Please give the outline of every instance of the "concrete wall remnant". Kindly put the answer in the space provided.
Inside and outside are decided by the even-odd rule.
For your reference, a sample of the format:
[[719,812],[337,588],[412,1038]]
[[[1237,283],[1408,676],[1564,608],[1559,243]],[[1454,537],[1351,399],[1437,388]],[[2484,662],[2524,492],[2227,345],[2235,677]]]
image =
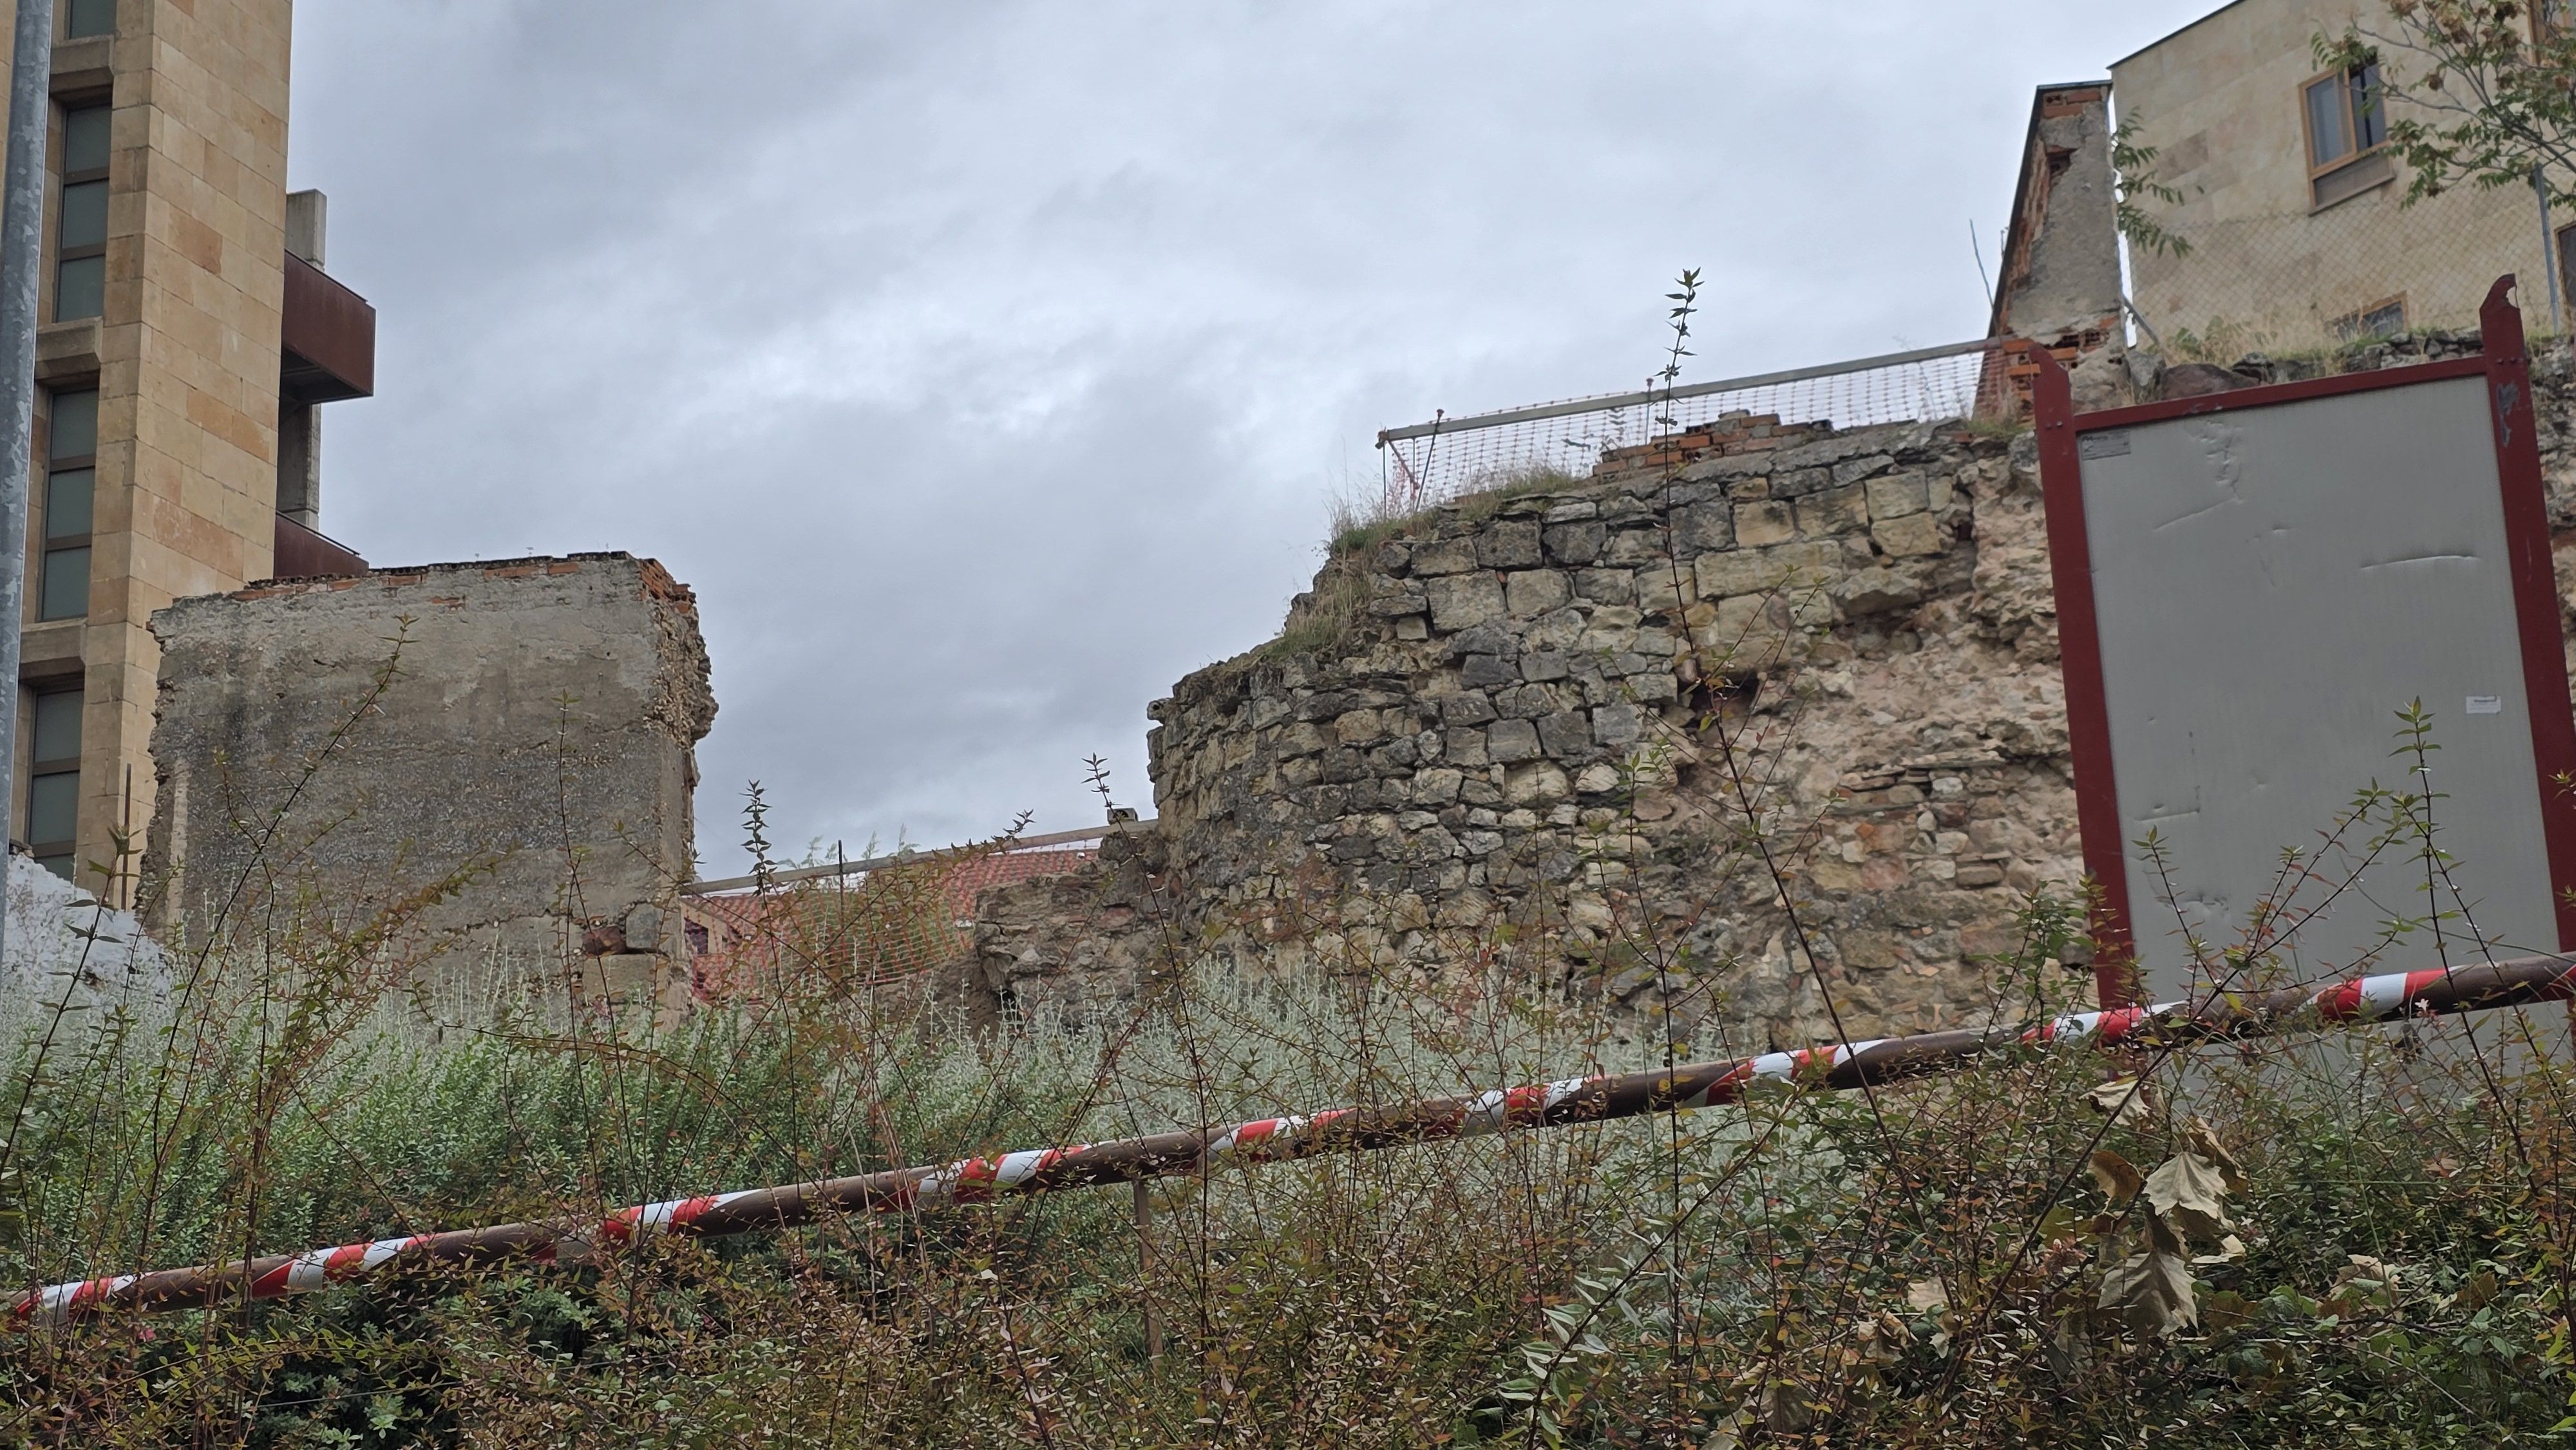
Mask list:
[[145,920],[191,944],[230,931],[274,931],[283,920],[320,921],[342,930],[429,893],[390,946],[453,978],[567,980],[618,996],[685,999],[687,976],[675,890],[692,875],[693,750],[715,713],[693,596],[654,560],[604,553],[371,571],[358,577],[286,582],[178,601],[152,619],[162,654],[153,749],[163,780],[142,873]]

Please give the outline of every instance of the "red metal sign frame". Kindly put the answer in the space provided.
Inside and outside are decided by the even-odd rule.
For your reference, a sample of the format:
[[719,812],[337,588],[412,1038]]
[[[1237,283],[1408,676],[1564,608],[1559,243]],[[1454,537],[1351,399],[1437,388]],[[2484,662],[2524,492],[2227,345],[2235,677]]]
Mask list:
[[2032,350],[2040,365],[2033,400],[2084,862],[2101,893],[2094,923],[2097,993],[2104,1008],[2134,1004],[2136,950],[2117,797],[2080,469],[2079,438],[2089,432],[2475,376],[2486,378],[2542,820],[2560,949],[2576,949],[2576,797],[2564,782],[2576,779],[2576,740],[2521,314],[2509,299],[2515,277],[2499,278],[2481,309],[2482,356],[2242,389],[2213,395],[2084,413],[2074,411],[2068,374],[2044,349]]

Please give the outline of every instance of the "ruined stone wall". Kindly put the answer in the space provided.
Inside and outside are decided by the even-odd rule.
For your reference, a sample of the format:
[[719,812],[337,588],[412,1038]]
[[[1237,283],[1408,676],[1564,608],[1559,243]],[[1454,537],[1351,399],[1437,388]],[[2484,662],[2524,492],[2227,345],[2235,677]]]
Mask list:
[[265,932],[291,921],[348,929],[452,878],[460,888],[409,917],[390,946],[451,977],[561,979],[567,964],[583,964],[592,987],[622,996],[685,988],[681,949],[672,889],[692,876],[693,751],[715,711],[692,595],[655,562],[615,553],[563,557],[383,570],[352,578],[288,582],[178,601],[152,619],[163,652],[152,750],[164,779],[142,874],[147,919],[160,933],[194,943],[221,929]]
[[[1791,898],[1849,1032],[1866,1035],[1953,1024],[1987,1007],[2024,892],[2075,889],[2081,872],[2036,459],[2029,440],[1931,425],[1820,433],[1740,418],[1721,430],[1611,457],[1600,475],[1468,498],[1367,538],[1345,539],[1273,643],[1190,676],[1151,709],[1157,835],[1123,867],[985,895],[969,1000],[1087,1012],[1124,1005],[1154,973],[1213,950],[1259,971],[1306,965],[1436,970],[1497,955],[1515,970],[1647,1005],[1654,958],[1682,945],[1696,976],[1683,1016],[1718,1015],[1782,1046],[1834,1035],[1784,902]],[[2576,597],[2576,390],[2563,344],[2534,357],[2563,597]],[[2366,345],[2334,359],[2248,360],[2206,389],[2469,353],[2475,337],[2447,334]],[[1745,842],[1746,799],[1759,814],[1782,881]]]
[[[1438,968],[1497,945],[1528,969],[1634,1002],[1675,952],[1706,974],[1684,1015],[1720,1013],[1784,1042],[1831,1034],[1770,871],[1742,840],[1739,774],[1855,1032],[1953,1023],[1983,1004],[1987,978],[1973,959],[2009,949],[2013,894],[2079,873],[2034,472],[2006,440],[1922,425],[1835,433],[1749,418],[1606,461],[1601,475],[1466,499],[1345,545],[1294,608],[1282,640],[1184,679],[1153,711],[1150,753],[1167,868],[1158,885],[1183,940],[1216,943],[1263,964]],[[1025,905],[988,895],[981,972],[1022,998],[1035,986],[1107,991],[1067,965],[1096,921],[1052,934],[1017,926]]]

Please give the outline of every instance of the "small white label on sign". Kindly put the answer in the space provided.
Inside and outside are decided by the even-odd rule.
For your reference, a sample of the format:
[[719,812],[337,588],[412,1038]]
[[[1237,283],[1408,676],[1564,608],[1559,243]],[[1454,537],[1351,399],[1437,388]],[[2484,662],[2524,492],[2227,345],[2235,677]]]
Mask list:
[[2087,460],[2126,456],[2131,453],[2131,439],[2128,430],[2114,430],[2081,435],[2079,439],[2079,458]]
[[2502,697],[2487,695],[2473,695],[2466,697],[2466,713],[2473,715],[2489,715],[2502,713]]

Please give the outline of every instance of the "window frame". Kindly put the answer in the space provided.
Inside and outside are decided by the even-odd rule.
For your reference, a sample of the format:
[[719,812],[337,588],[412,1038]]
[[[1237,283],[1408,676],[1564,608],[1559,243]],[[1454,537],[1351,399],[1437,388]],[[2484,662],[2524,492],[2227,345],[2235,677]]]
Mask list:
[[77,0],[59,5],[61,29],[60,40],[76,40],[112,36],[116,33],[117,9],[116,0],[108,0],[108,27],[103,30],[75,31],[73,27],[81,7]]
[[[52,255],[48,273],[50,288],[47,310],[53,322],[77,321],[104,317],[104,275],[101,281],[101,303],[98,311],[67,318],[62,315],[62,274],[66,263],[97,258],[103,275],[108,227],[103,224],[98,242],[66,246],[61,233],[68,218],[67,195],[71,187],[95,183],[108,189],[112,205],[113,105],[103,100],[95,104],[58,107],[63,121],[59,129],[58,168],[54,179],[52,223],[46,239]],[[108,113],[110,157],[97,166],[71,170],[68,151],[73,116],[94,111]]]
[[[2364,343],[2405,335],[2409,315],[2407,293],[2401,292],[2364,305],[2331,320],[2328,325],[2342,343]],[[2397,326],[2394,332],[2365,331],[2366,321],[2374,315],[2394,309],[2397,314]]]
[[[74,730],[76,753],[69,757],[36,757],[37,719],[45,700],[71,696],[81,701],[79,708],[85,718],[85,681],[55,688],[30,687],[27,699],[27,788],[24,809],[25,842],[30,854],[41,864],[68,857],[73,869],[57,873],[71,880],[77,873],[77,819],[80,775],[83,757],[78,751],[81,731]],[[35,792],[38,781],[67,775],[73,779],[73,837],[38,841],[32,836],[35,822]]]
[[[47,391],[44,448],[42,456],[42,502],[32,530],[39,551],[33,602],[39,624],[85,618],[89,613],[89,584],[95,581],[95,555],[98,451],[94,429],[89,453],[57,456],[53,451],[55,411],[62,397],[87,394],[96,399],[99,389],[94,385]],[[91,473],[91,529],[75,534],[55,534],[52,530],[52,481],[57,474],[83,470]],[[50,615],[43,612],[54,555],[78,549],[89,557],[79,613]]]
[[[2312,189],[2316,181],[2383,151],[2387,147],[2384,85],[2376,89],[2381,98],[2381,138],[2367,147],[2359,146],[2359,117],[2352,104],[2353,90],[2351,80],[2357,67],[2337,67],[2314,74],[2298,85],[2297,93],[2308,179]],[[2355,143],[2353,148],[2328,161],[2318,162],[2313,108],[2309,99],[2315,86],[2330,81],[2339,82],[2336,92],[2347,134]],[[2376,70],[2376,61],[2369,68]]]

